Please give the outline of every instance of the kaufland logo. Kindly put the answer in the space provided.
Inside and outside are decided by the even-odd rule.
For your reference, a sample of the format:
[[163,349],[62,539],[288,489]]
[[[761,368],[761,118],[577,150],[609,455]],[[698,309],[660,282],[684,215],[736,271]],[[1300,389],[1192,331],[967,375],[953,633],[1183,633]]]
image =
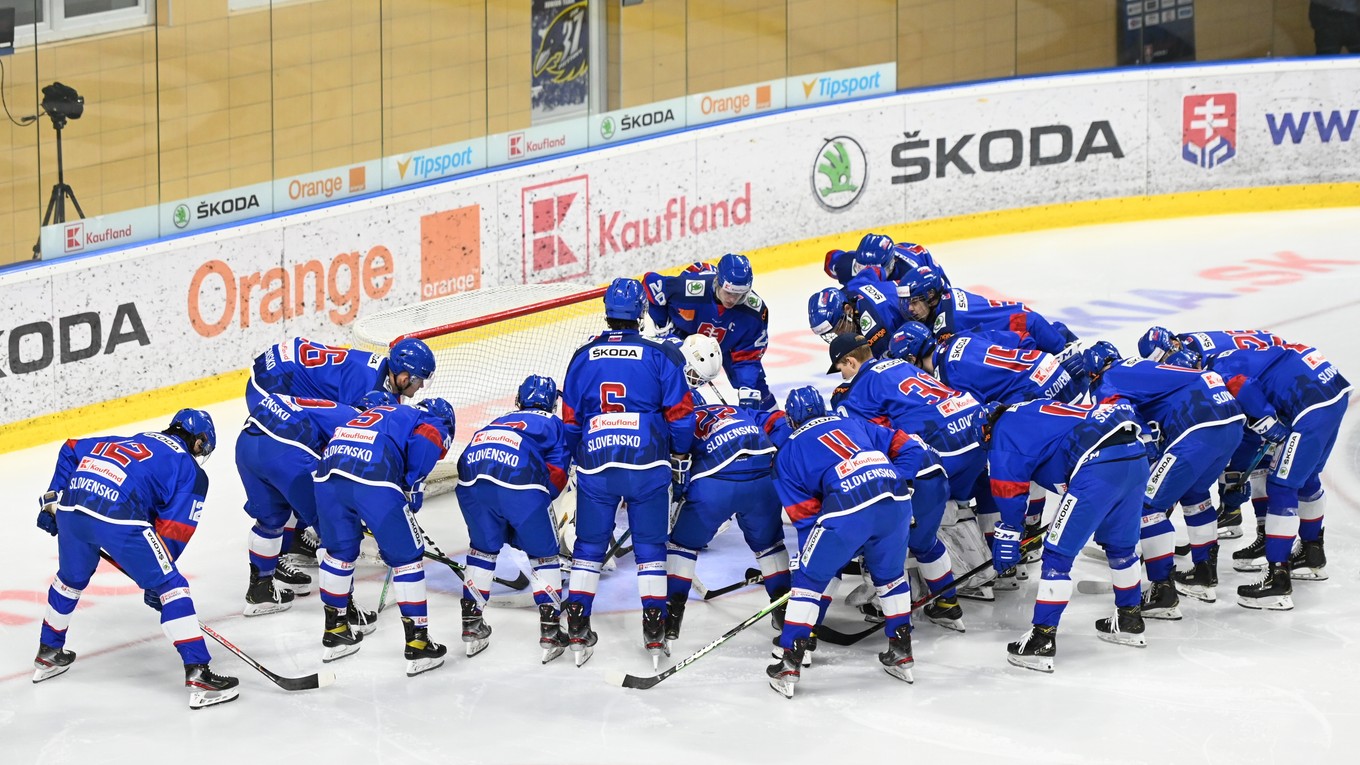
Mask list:
[[567,140],[565,135],[560,135],[542,138],[538,140],[531,140],[523,133],[513,133],[508,136],[508,157],[513,158],[521,158],[542,151],[565,148]]
[[1237,97],[1235,93],[1217,93],[1185,96],[1183,102],[1182,155],[1186,161],[1207,169],[1211,169],[1232,159],[1236,154]]
[[88,246],[97,245],[131,239],[133,232],[131,224],[122,228],[105,227],[101,230],[87,229],[84,221],[65,225],[63,230],[64,248],[65,253],[81,252]]
[[628,251],[647,246],[666,244],[674,240],[738,226],[749,225],[753,219],[751,183],[746,182],[739,193],[732,197],[713,198],[692,198],[684,193],[667,199],[663,209],[654,209],[643,212],[617,210],[598,214],[598,243],[600,256]]
[[525,283],[557,282],[585,276],[589,271],[589,176],[582,175],[553,182],[527,187],[522,190],[523,260],[523,278]]

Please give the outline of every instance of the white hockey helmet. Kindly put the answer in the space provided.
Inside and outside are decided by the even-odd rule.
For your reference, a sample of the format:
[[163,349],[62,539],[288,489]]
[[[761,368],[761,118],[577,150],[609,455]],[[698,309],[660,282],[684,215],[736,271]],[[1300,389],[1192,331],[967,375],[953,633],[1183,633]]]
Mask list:
[[712,381],[720,374],[722,366],[722,353],[718,342],[709,335],[695,334],[685,338],[681,346],[681,350],[686,362],[685,372],[688,383],[693,387]]

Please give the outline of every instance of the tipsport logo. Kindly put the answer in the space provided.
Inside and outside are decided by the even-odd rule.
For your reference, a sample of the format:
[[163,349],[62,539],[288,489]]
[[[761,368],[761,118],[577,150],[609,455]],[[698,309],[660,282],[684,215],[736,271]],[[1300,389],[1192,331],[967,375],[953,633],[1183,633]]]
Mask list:
[[1187,95],[1183,99],[1182,144],[1182,156],[1186,161],[1206,169],[1212,169],[1236,157],[1237,133],[1237,95],[1233,92],[1198,95]]

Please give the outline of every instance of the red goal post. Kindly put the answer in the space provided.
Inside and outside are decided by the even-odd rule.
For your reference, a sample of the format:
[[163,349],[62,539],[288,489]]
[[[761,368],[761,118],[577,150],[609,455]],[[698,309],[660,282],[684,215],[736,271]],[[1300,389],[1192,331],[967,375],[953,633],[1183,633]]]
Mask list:
[[576,283],[485,288],[391,309],[357,319],[353,327],[353,346],[382,353],[399,339],[410,336],[424,340],[436,355],[436,371],[417,398],[442,397],[451,403],[458,419],[454,445],[446,459],[436,466],[428,482],[432,491],[449,490],[456,469],[454,463],[473,433],[496,417],[514,409],[517,386],[530,374],[550,376],[561,386],[563,374],[575,349],[606,328],[601,299],[606,287],[591,288]]

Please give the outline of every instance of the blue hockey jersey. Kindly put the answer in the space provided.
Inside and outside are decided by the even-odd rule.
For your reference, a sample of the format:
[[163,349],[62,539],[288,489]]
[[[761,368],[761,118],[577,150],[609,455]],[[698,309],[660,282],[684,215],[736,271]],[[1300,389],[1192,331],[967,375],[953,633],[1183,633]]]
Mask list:
[[695,421],[693,396],[683,375],[684,359],[676,346],[648,339],[631,330],[609,330],[598,335],[575,352],[568,365],[562,389],[562,416],[567,436],[567,447],[579,471],[590,474],[611,466],[637,469],[669,464],[669,454],[690,452]]
[[363,412],[335,430],[324,452],[315,477],[318,483],[337,475],[368,485],[388,487],[407,494],[425,479],[437,461],[443,458],[451,444],[451,438],[443,422],[414,407],[402,405],[376,407]]
[[854,304],[859,333],[869,341],[874,357],[881,357],[886,350],[892,335],[910,316],[903,311],[896,293],[896,283],[881,279],[877,268],[871,267],[861,271],[846,287],[847,300]]
[[1243,409],[1253,420],[1272,415],[1290,426],[1308,411],[1333,402],[1348,394],[1352,386],[1321,352],[1309,346],[1291,344],[1254,350],[1236,350],[1223,352],[1209,360],[1208,367],[1223,378],[1227,387],[1240,401]]
[[245,427],[248,429],[253,426],[272,438],[307,452],[319,460],[335,429],[347,423],[360,412],[357,408],[327,400],[303,398],[271,393],[260,398],[249,410]]
[[953,287],[941,295],[931,331],[938,337],[946,338],[963,331],[976,330],[1007,330],[1032,337],[1037,349],[1050,353],[1058,353],[1075,337],[1063,327],[1055,325],[1019,302],[994,300]]
[[688,271],[677,276],[666,276],[653,272],[646,273],[642,282],[648,305],[648,312],[654,324],[659,327],[670,325],[676,335],[682,338],[692,334],[706,334],[717,340],[723,352],[723,369],[733,388],[749,387],[768,392],[762,361],[768,344],[768,307],[754,291],[749,292],[732,309],[725,309],[717,299],[715,288],[716,272]]
[[839,399],[837,409],[841,414],[858,417],[920,436],[928,444],[943,455],[953,456],[979,447],[967,437],[968,427],[981,405],[972,395],[949,387],[904,360],[889,359],[867,361],[842,393],[839,388],[833,400]]
[[[947,275],[926,247],[912,243],[897,243],[894,248],[893,259],[889,271],[882,277],[893,282],[899,281],[903,275],[913,272],[921,266],[930,266],[938,272],[945,287],[949,286]],[[837,250],[828,251],[824,260],[824,269],[827,275],[835,279],[844,287],[855,277],[854,268],[855,250]]]
[[780,449],[775,460],[775,488],[787,515],[799,527],[809,526],[819,517],[852,513],[883,499],[905,500],[910,498],[910,483],[919,471],[926,452],[921,443],[903,432],[856,419],[829,415],[810,420],[799,427]]
[[1203,361],[1229,350],[1240,350],[1257,349],[1285,345],[1285,340],[1267,331],[1259,330],[1230,330],[1228,331],[1206,331],[1185,333],[1176,336],[1183,346],[1198,353]]
[[524,409],[502,415],[475,433],[458,460],[459,485],[470,485],[482,479],[510,489],[543,491],[555,499],[566,485],[569,456],[566,445],[566,429],[561,420],[553,413],[537,409]]
[[988,455],[988,468],[992,493],[1005,523],[1015,528],[1023,527],[1031,481],[1061,495],[1082,465],[1098,461],[1126,459],[1142,456],[1144,452],[1136,437],[1140,431],[1133,408],[1126,404],[1076,405],[1035,400],[1011,407],[996,423],[992,431]]
[[1017,333],[993,331],[976,333],[964,332],[953,336],[936,350],[933,358],[935,376],[946,385],[973,394],[979,401],[1011,404],[1040,398],[1069,401],[1080,395],[1068,371],[1062,368],[1056,356],[1041,351],[996,343],[991,340],[994,335],[1022,340]]
[[691,448],[692,459],[691,480],[718,474],[732,480],[767,475],[771,469],[776,448],[766,431],[765,424],[786,419],[766,412],[759,412],[744,408],[721,405],[703,405],[695,408],[694,442]]
[[1196,427],[1243,420],[1242,409],[1218,373],[1160,364],[1151,360],[1123,359],[1106,370],[1092,390],[1095,400],[1104,403],[1128,402],[1135,411],[1140,425],[1147,430],[1153,421],[1159,424],[1163,451],[1176,442],[1184,433]]
[[254,360],[250,380],[247,385],[247,406],[253,408],[260,397],[271,392],[305,398],[322,399],[352,405],[368,392],[383,388],[387,374],[386,357],[355,349],[328,346],[299,337],[272,346]]
[[196,529],[208,490],[208,477],[178,438],[155,432],[126,437],[108,436],[66,441],[60,449],[56,466],[47,490],[61,493],[58,510],[77,511],[113,523],[154,528],[172,558],[178,558]]

